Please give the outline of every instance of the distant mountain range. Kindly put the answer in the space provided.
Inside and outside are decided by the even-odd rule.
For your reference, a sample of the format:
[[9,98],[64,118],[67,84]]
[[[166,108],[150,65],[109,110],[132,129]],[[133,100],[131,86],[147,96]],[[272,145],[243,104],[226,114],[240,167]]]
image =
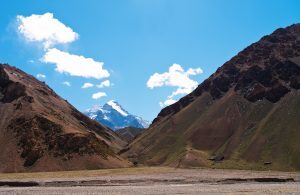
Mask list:
[[87,109],[84,113],[90,118],[99,122],[99,123],[104,125],[112,129],[112,130],[116,130],[128,127],[141,128],[146,128],[149,126],[149,122],[145,120],[138,116],[133,115],[126,111],[118,102],[114,100],[110,100],[102,106],[100,105],[96,105],[91,108],[92,109]]

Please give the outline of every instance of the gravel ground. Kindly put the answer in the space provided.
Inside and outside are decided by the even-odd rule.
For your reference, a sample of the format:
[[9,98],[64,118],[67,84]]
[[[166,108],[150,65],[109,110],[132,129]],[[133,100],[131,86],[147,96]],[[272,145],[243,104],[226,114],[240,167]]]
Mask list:
[[[160,168],[141,168],[143,169],[115,170],[104,174],[103,171],[93,173],[93,176],[82,175],[74,177],[56,177],[55,172],[52,177],[44,178],[40,176],[19,178],[12,178],[7,175],[2,176],[0,180],[0,194],[18,194],[22,195],[31,194],[123,194],[214,194],[300,194],[300,173],[295,172],[253,171],[229,170],[197,169],[182,169]],[[39,185],[35,187],[14,187],[13,185],[20,186],[27,182]],[[76,173],[72,172],[73,176]]]
[[13,188],[9,187],[5,188],[0,188],[0,194],[17,194],[22,195],[33,194],[50,194],[54,195],[61,194],[118,194],[122,195],[131,194],[154,194],[201,194],[245,194],[300,194],[300,187],[299,183],[270,184],[256,183],[223,184],[200,184],[175,184],[165,185],[161,184],[155,185],[131,186],[94,186],[86,187],[88,186],[66,187],[39,187],[17,188]]

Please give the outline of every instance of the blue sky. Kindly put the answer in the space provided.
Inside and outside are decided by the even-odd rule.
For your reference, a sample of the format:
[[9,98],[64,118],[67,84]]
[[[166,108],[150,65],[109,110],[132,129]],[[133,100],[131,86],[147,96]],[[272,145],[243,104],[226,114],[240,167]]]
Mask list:
[[[42,74],[47,77],[42,79],[60,95],[82,111],[96,104],[102,104],[111,99],[118,101],[125,109],[148,120],[152,120],[161,109],[159,102],[163,103],[167,100],[178,100],[186,92],[195,88],[195,83],[200,83],[216,70],[220,66],[248,45],[278,28],[300,22],[300,0],[246,0],[242,1],[231,0],[123,0],[8,0],[1,2],[0,23],[0,61],[13,65],[33,75]],[[16,16],[30,17],[34,14],[42,16],[47,13],[53,14],[53,18],[70,29],[74,33],[69,40],[51,40],[49,45],[45,46],[45,41],[30,40],[18,27],[23,23]],[[96,70],[88,72],[88,63],[87,58],[92,58]],[[95,87],[105,80],[109,80],[111,86],[101,88]],[[92,83],[93,87],[82,89],[83,83]],[[74,73],[76,62],[81,71]],[[62,69],[60,73],[56,70],[58,62]],[[98,93],[98,99],[92,99],[92,95]],[[109,75],[104,76],[103,71],[107,71]],[[99,98],[104,92],[107,96]],[[57,58],[58,53],[63,57]],[[47,53],[49,58],[45,59]]]

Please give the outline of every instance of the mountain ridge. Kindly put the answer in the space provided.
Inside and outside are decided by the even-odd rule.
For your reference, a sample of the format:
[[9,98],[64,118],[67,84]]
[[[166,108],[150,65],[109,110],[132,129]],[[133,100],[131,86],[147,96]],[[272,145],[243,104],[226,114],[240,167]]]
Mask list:
[[0,64],[0,147],[4,149],[0,151],[0,172],[48,171],[71,170],[86,169],[109,168],[129,166],[128,162],[116,154],[126,143],[117,136],[113,131],[90,119],[81,113],[66,101],[60,97],[50,88],[44,83],[38,80],[17,68],[4,64]]
[[[247,47],[225,63],[223,66],[218,68],[216,72],[212,74],[209,78],[202,82],[192,93],[185,96],[175,103],[162,109],[157,118],[154,119],[153,124],[157,121],[159,117],[170,113],[172,109],[169,108],[173,107],[173,111],[177,110],[179,109],[174,107],[183,106],[183,107],[189,104],[192,98],[190,97],[193,95],[197,96],[201,95],[203,91],[209,91],[211,95],[215,98],[221,98],[222,92],[226,92],[229,88],[228,86],[230,82],[234,81],[235,77],[237,73],[237,67],[233,63],[240,65],[245,63],[245,56],[248,56],[250,52],[255,52],[257,56],[254,56],[254,62],[259,60],[259,48],[255,50],[255,48],[259,46],[260,41],[272,42],[276,43],[282,38],[284,38],[282,34],[288,33],[289,29],[293,31],[299,31],[299,24],[293,24],[286,29],[280,28],[274,31],[271,35],[262,37],[258,42],[254,43]],[[271,84],[267,81],[270,77],[270,75],[264,75],[265,72],[261,70],[261,67],[256,66],[249,70],[248,74],[255,74],[256,71],[259,71],[261,78],[259,78],[263,84]],[[298,78],[294,78],[291,82],[291,87],[299,90],[300,86]],[[232,77],[228,80],[218,76],[222,69]],[[297,63],[299,63],[300,60],[299,57],[295,59],[288,59],[293,63],[294,60],[296,64],[292,69],[297,71]],[[250,101],[257,101],[260,97],[258,96],[254,97],[249,94],[248,99]],[[279,63],[280,61],[273,57],[269,59],[271,63]],[[287,58],[292,57],[292,54],[289,54],[287,50],[282,49],[285,51],[284,56]],[[278,97],[274,97],[274,99],[268,95],[267,98],[272,101],[278,101]],[[299,50],[300,40],[296,40],[298,44],[295,44],[296,50]],[[282,75],[283,79],[287,79],[291,73],[291,72],[286,75]],[[285,94],[288,90],[283,88],[281,92]],[[235,90],[239,90],[241,83],[240,84]],[[292,37],[287,36],[287,40]],[[208,88],[211,86],[211,89]]]
[[297,24],[275,30],[271,35],[264,36],[257,42],[250,45],[228,61],[200,85],[191,93],[182,98],[177,102],[163,109],[153,121],[150,127],[129,145],[122,155],[129,158],[133,161],[148,165],[163,165],[181,167],[197,167],[202,166],[216,168],[233,168],[266,170],[270,169],[281,170],[300,170],[300,160],[299,156],[300,150],[300,123],[299,119],[300,113],[300,24]]

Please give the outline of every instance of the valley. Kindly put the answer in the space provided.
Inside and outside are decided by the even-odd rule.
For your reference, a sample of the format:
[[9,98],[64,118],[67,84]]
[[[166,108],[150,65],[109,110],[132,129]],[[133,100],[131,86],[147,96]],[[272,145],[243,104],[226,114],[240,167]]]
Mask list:
[[[26,14],[18,10],[23,6],[21,0],[17,6],[11,5],[15,12],[4,13],[9,17],[0,29],[6,29],[0,36],[1,44],[0,81],[0,194],[200,194],[300,194],[300,25],[299,20],[272,23],[279,18],[255,25],[251,20],[247,31],[242,20],[239,25],[231,26],[232,19],[227,23],[222,20],[202,20],[203,16],[210,18],[216,15],[215,10],[220,2],[211,9],[203,1],[196,7],[190,2],[173,11],[173,5],[182,5],[174,1],[167,1],[163,4],[152,5],[153,1],[138,1],[124,1],[120,8],[113,4],[93,1],[88,11],[84,10],[87,5],[81,3],[78,10],[71,13],[79,1],[72,1],[72,6],[57,7],[56,13],[46,12],[42,3],[42,10],[30,5]],[[245,21],[256,16],[251,9]],[[234,9],[232,13],[243,10],[235,4]],[[270,7],[267,3],[262,13],[266,14]],[[222,12],[219,16],[226,17],[227,13]],[[207,11],[198,12],[203,6]],[[131,8],[125,14],[126,5]],[[108,15],[100,15],[109,9]],[[36,9],[45,12],[36,14]],[[206,15],[209,10],[213,10],[212,14]],[[79,41],[74,46],[70,44],[75,41]],[[284,10],[281,4],[277,9]],[[148,21],[151,17],[157,21]]]

